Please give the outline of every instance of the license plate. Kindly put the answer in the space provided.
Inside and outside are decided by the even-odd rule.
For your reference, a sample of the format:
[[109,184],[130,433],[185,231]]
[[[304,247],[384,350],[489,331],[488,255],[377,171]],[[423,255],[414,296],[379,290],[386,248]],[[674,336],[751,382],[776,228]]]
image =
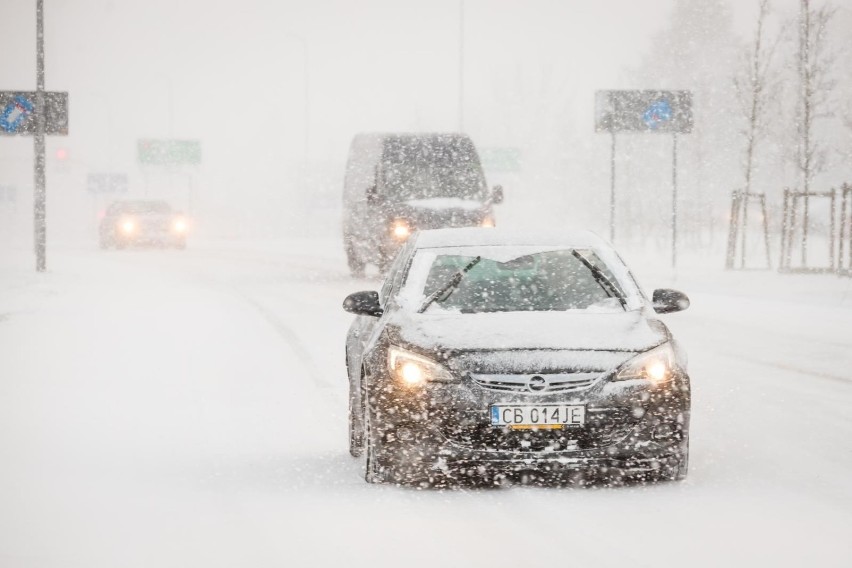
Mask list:
[[582,426],[585,421],[585,407],[581,405],[492,405],[490,409],[491,422],[492,426],[501,427],[507,426],[511,429],[558,429],[574,426]]

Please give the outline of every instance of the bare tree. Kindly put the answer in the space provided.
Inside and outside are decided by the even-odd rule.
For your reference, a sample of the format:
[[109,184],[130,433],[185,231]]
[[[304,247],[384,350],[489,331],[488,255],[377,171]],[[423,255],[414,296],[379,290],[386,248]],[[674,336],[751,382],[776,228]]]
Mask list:
[[777,87],[780,75],[772,66],[772,61],[782,36],[781,32],[770,42],[765,36],[766,21],[770,11],[769,0],[760,0],[756,29],[753,44],[746,49],[742,58],[741,70],[733,79],[740,110],[744,125],[738,132],[745,141],[745,153],[743,161],[744,187],[742,193],[736,191],[733,196],[731,225],[729,235],[726,268],[733,268],[737,235],[741,231],[741,266],[745,266],[748,211],[748,205],[751,197],[756,147],[760,139],[766,135],[767,111],[771,103],[779,98]]
[[754,164],[754,157],[758,141],[765,133],[765,124],[768,106],[777,98],[776,86],[779,80],[779,73],[772,68],[772,61],[781,37],[780,33],[773,41],[767,42],[765,37],[765,25],[769,10],[769,0],[760,0],[758,18],[753,47],[749,48],[745,54],[743,71],[733,79],[742,115],[745,120],[745,126],[739,131],[747,143],[743,165],[745,186],[744,190],[746,194],[751,192]]
[[809,195],[812,178],[825,167],[826,150],[813,138],[814,121],[833,116],[830,97],[835,83],[830,74],[835,55],[829,49],[827,38],[827,29],[837,9],[827,4],[815,9],[811,8],[809,0],[801,0],[801,7],[799,23],[799,40],[798,69],[800,78],[797,165],[800,173],[803,190],[802,263],[806,265],[807,251],[809,204]]

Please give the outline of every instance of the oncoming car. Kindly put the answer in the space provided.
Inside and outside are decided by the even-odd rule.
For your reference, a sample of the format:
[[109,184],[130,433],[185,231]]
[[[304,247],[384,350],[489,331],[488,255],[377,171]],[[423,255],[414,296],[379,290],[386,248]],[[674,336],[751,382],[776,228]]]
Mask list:
[[383,274],[402,245],[415,230],[460,227],[495,226],[494,206],[504,201],[502,186],[488,188],[477,151],[468,135],[454,133],[366,134],[356,135],[351,144],[347,162],[343,196],[344,207],[343,230],[344,245],[351,274],[362,278],[367,264],[375,264]]
[[684,310],[690,302],[682,292],[659,288],[649,301],[615,251],[601,239],[588,232],[550,235],[475,228],[421,231],[408,240],[390,267],[380,292],[357,292],[345,298],[344,309],[358,315],[347,333],[346,358],[349,381],[349,434],[351,455],[365,457],[365,480],[422,486],[472,481],[488,484],[527,480],[586,483],[604,480],[682,480],[688,472],[690,385],[683,351],[657,314]]
[[155,200],[114,201],[108,208],[99,225],[99,244],[102,249],[111,247],[122,248],[133,245],[166,246],[182,249],[186,247],[187,234],[189,230],[189,221],[183,214],[173,212],[168,202]]

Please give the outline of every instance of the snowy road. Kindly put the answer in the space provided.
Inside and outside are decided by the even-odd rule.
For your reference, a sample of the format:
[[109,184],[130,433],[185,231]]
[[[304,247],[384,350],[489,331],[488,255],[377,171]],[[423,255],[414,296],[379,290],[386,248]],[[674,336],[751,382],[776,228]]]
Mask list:
[[[420,491],[366,485],[346,446],[346,389],[342,340],[351,317],[339,308],[345,293],[378,286],[376,281],[351,282],[336,242],[196,246],[185,252],[64,250],[53,254],[48,275],[31,274],[32,259],[25,252],[0,254],[0,567],[361,566],[588,566],[851,565],[852,552],[852,293],[849,281],[834,277],[689,271],[674,284],[692,296],[692,309],[666,318],[688,351],[694,391],[691,472],[685,483],[623,488]],[[638,274],[646,289],[671,283],[649,279],[651,265]]]

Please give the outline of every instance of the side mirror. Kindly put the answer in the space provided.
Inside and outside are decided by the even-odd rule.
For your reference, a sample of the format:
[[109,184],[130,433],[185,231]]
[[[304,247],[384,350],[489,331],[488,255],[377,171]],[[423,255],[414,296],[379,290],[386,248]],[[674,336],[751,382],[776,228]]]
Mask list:
[[494,204],[499,204],[503,202],[504,198],[504,193],[503,189],[501,185],[495,185],[492,190],[491,195],[491,202]]
[[681,311],[687,309],[690,305],[690,301],[687,295],[679,291],[670,289],[657,289],[653,291],[652,299],[653,307],[656,313],[664,314]]
[[383,311],[379,303],[379,299],[378,292],[374,291],[363,291],[353,293],[346,297],[343,303],[343,307],[345,311],[358,315],[363,315],[375,317],[381,316]]

